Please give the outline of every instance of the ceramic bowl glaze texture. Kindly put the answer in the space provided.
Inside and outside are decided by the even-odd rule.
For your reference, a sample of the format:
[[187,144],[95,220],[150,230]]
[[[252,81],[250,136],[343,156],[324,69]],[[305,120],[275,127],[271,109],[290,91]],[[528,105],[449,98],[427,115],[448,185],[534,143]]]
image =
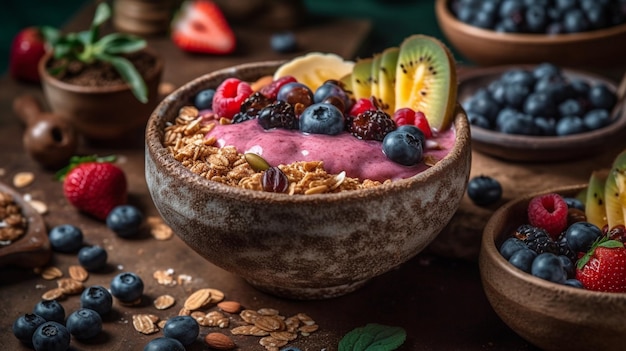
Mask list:
[[[488,222],[484,230],[479,261],[480,270],[483,286],[487,297],[495,311],[506,324],[523,338],[544,350],[623,350],[626,327],[624,320],[626,313],[626,294],[591,291],[554,283],[532,276],[514,267],[502,257],[498,250],[500,245],[512,231],[520,225],[527,222],[527,206],[531,199],[541,193],[533,193],[511,201],[496,211]],[[566,196],[576,196],[587,185],[579,185],[549,190],[542,193],[554,192]]]
[[626,46],[618,44],[626,42],[626,24],[619,25],[598,30],[576,33],[555,35],[539,34],[505,33],[484,29],[464,23],[457,19],[449,9],[450,0],[436,0],[435,9],[437,19],[440,27],[445,37],[458,52],[475,64],[485,66],[496,65],[550,62],[571,67],[603,67],[612,66],[619,67],[623,62],[623,58],[626,54]]
[[160,214],[182,240],[210,262],[243,278],[255,287],[278,296],[299,299],[318,299],[343,295],[360,287],[370,279],[384,273],[410,259],[426,247],[447,224],[458,207],[466,188],[471,162],[471,148],[468,122],[464,111],[458,108],[454,121],[457,142],[447,156],[429,169],[413,177],[370,189],[331,194],[301,195],[294,196],[243,189],[210,181],[189,171],[163,147],[164,127],[175,119],[180,108],[191,103],[194,96],[203,89],[215,87],[228,76],[250,81],[273,73],[281,62],[262,62],[242,65],[213,72],[189,82],[164,99],[150,117],[146,130],[146,180],[153,200]]

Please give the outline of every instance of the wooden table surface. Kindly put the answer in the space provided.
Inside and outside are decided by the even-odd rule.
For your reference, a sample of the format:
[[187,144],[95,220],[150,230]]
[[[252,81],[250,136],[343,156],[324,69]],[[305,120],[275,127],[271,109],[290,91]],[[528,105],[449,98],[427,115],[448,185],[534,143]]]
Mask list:
[[[61,184],[53,179],[53,173],[42,169],[26,155],[20,142],[24,127],[11,111],[12,99],[25,92],[43,100],[40,86],[17,83],[5,76],[0,81],[0,181],[9,184],[16,173],[24,171],[34,172],[36,177],[32,184],[17,191],[47,204],[49,209],[44,218],[48,227],[69,223],[82,228],[87,243],[104,245],[109,255],[109,269],[91,275],[84,285],[101,285],[108,287],[113,276],[122,271],[133,271],[142,277],[146,287],[142,305],[131,307],[114,302],[114,312],[104,320],[104,331],[96,340],[85,342],[72,339],[72,350],[141,350],[148,341],[163,334],[142,335],[132,327],[132,314],[152,313],[163,319],[177,314],[187,296],[196,289],[208,287],[223,290],[228,300],[235,300],[251,310],[271,306],[287,316],[302,312],[312,317],[320,326],[319,331],[289,343],[303,350],[336,350],[338,342],[346,332],[369,323],[378,323],[405,328],[408,337],[401,350],[535,350],[506,326],[492,310],[483,292],[475,259],[481,229],[496,206],[478,209],[466,198],[450,224],[428,250],[393,271],[376,278],[360,290],[342,297],[317,301],[296,301],[277,298],[256,290],[239,278],[205,261],[176,237],[162,242],[146,235],[133,239],[123,239],[116,236],[102,223],[79,214],[64,200]],[[603,154],[595,158],[558,164],[510,164],[477,153],[473,154],[472,175],[485,174],[497,177],[504,185],[503,202],[524,193],[553,186],[584,183],[592,170],[607,164],[617,152],[625,147],[624,141],[614,141]],[[166,37],[149,38],[149,42],[167,61],[163,80],[178,86],[202,74],[235,64],[261,60],[282,59],[289,57],[274,53],[268,48],[269,32],[248,28],[235,28],[239,42],[237,54],[222,57],[189,55],[177,50]],[[0,274],[0,350],[27,350],[10,334],[11,325],[19,315],[30,312],[45,291],[56,286],[56,282],[46,280],[29,269],[2,267]],[[305,51],[335,52],[345,57],[353,57],[369,31],[369,22],[345,20],[327,22],[299,29],[297,34]],[[82,143],[78,154],[117,154],[129,181],[130,202],[138,206],[149,216],[157,216],[145,183],[143,141],[141,136],[124,147],[95,148]],[[155,270],[169,270],[192,277],[187,283],[170,287],[159,285],[152,276]],[[59,268],[67,275],[68,266],[77,263],[76,255],[55,253],[50,264]],[[162,294],[170,294],[177,299],[175,307],[160,311],[152,306],[152,300]],[[263,350],[256,337],[233,337],[241,350]],[[89,22],[92,11],[88,7],[66,28],[81,29]],[[201,338],[187,350],[208,349],[200,340],[211,331],[230,332],[217,328],[201,327]],[[70,296],[61,301],[68,315],[79,306],[79,296]]]

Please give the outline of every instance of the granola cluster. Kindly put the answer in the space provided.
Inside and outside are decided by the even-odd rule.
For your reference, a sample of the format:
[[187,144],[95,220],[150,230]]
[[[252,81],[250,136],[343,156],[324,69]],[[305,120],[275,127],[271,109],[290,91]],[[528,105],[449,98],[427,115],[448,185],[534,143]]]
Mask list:
[[[229,119],[218,119],[213,115],[206,115],[200,116],[198,109],[192,106],[186,106],[181,109],[173,124],[166,127],[163,144],[177,160],[193,172],[209,180],[247,189],[262,191],[262,172],[256,172],[246,160],[244,154],[240,153],[232,146],[220,147],[216,145],[216,138],[212,137],[206,138],[205,135],[213,129],[217,123],[230,123]],[[339,174],[330,174],[326,172],[322,161],[302,161],[278,166],[287,177],[289,181],[288,194],[312,194],[331,193],[375,187],[383,183],[367,179],[362,181],[356,178],[347,177],[343,172]]]
[[21,209],[10,194],[0,191],[0,242],[6,243],[10,243],[22,236],[25,232],[27,223],[26,219],[22,214]]

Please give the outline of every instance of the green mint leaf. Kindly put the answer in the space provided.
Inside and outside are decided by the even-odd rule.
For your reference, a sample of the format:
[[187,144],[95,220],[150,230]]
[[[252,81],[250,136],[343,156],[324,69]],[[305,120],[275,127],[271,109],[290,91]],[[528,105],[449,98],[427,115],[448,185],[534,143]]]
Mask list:
[[370,323],[363,327],[356,328],[345,335],[341,340],[339,344],[339,351],[390,351],[395,350],[405,342],[406,336],[406,332],[403,328],[383,325],[374,323]]
[[613,248],[625,247],[623,246],[625,245],[621,242],[617,240],[608,240],[598,244],[598,247]]
[[137,52],[138,51],[146,47],[147,44],[145,40],[138,37],[125,34],[117,33],[112,33],[101,38],[96,44],[97,46],[101,47],[102,52],[113,55]]
[[55,177],[56,180],[63,181],[65,177],[71,170],[77,166],[82,163],[93,162],[113,162],[117,159],[115,155],[104,156],[90,155],[85,156],[73,156],[71,157],[68,165],[56,172]]

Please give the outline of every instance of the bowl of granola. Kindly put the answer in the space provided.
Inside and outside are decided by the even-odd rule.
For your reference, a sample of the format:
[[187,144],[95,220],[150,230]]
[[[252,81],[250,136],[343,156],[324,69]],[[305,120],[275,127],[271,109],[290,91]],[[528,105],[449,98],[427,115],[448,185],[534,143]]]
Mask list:
[[[280,164],[272,159],[270,149],[288,153],[295,147],[284,131],[258,130],[224,120],[193,106],[194,99],[203,91],[217,88],[230,78],[251,83],[270,76],[285,62],[261,62],[246,64],[209,73],[186,84],[164,99],[151,116],[146,127],[146,179],[153,201],[164,219],[184,242],[210,262],[244,279],[255,287],[278,296],[300,299],[317,299],[343,295],[359,288],[372,278],[384,273],[412,258],[429,244],[449,221],[456,210],[464,193],[469,173],[471,154],[469,127],[464,110],[456,103],[449,132],[441,132],[431,151],[425,151],[424,160],[405,178],[383,180],[361,179],[343,171],[331,171],[332,163],[306,159],[306,153],[298,153],[302,160],[268,168],[264,164]],[[235,130],[236,140],[254,140],[257,135],[275,133],[261,158],[228,146],[219,146],[229,134],[210,135],[225,124]],[[380,169],[383,173],[387,167],[379,157],[380,150],[358,160],[359,169]],[[316,143],[338,148],[332,139],[340,136],[322,135]],[[337,167],[348,166],[343,158]],[[318,140],[308,134],[299,137]],[[369,143],[352,137],[356,143]]]

